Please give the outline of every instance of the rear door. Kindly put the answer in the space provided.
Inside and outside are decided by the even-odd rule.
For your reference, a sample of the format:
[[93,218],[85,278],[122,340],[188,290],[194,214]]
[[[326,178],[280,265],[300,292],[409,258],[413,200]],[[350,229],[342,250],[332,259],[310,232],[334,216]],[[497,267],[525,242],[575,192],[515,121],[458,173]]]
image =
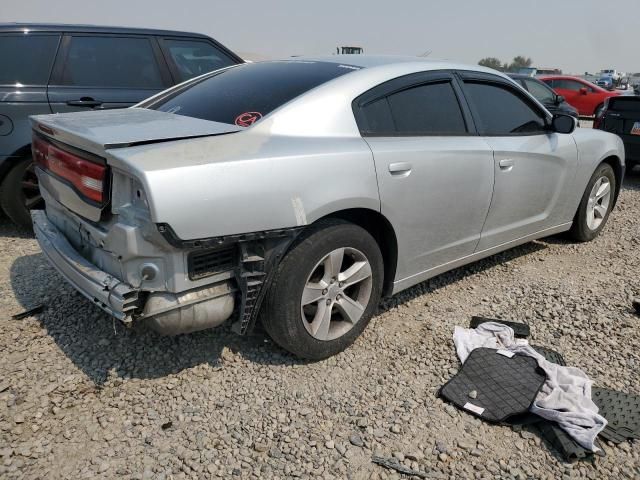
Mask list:
[[354,110],[363,136],[373,153],[381,200],[381,210],[394,226],[397,236],[399,253],[397,279],[405,279],[472,254],[477,245],[489,206],[493,187],[493,158],[491,150],[486,143],[476,135],[468,109],[462,100],[459,87],[450,72],[426,72],[398,78],[374,88],[354,101]]
[[577,165],[577,148],[572,135],[558,134],[547,129],[547,114],[523,92],[504,79],[493,75],[476,73],[461,73],[465,94],[480,134],[493,150],[495,179],[491,205],[478,246],[478,251],[486,250],[559,225],[568,220],[567,184],[573,178]]
[[29,115],[51,113],[47,99],[46,87],[60,39],[60,34],[54,32],[0,33],[0,153],[2,157],[24,152],[25,148],[31,142],[31,127],[28,119]]
[[174,83],[179,83],[209,72],[215,70],[239,63],[239,61],[235,58],[222,47],[206,39],[182,37],[164,37],[158,39],[166,61],[170,69]]
[[154,37],[142,35],[113,35],[75,33],[64,35],[48,90],[48,99],[54,113],[91,109],[105,109],[129,107],[172,85],[172,80]]

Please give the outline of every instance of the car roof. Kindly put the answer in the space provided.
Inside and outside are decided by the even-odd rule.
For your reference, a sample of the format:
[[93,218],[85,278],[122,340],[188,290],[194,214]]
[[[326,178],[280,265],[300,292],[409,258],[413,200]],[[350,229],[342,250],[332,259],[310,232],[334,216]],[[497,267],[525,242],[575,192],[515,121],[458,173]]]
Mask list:
[[180,31],[140,28],[91,25],[73,24],[23,23],[0,23],[0,33],[21,32],[19,33],[50,32],[92,33],[140,34],[168,36],[183,36],[196,37],[210,39],[207,35],[196,33]]
[[329,62],[365,68],[388,67],[411,63],[416,64],[420,64],[422,70],[464,70],[488,73],[508,78],[504,73],[478,65],[472,65],[445,60],[431,59],[414,56],[378,55],[344,54],[335,54],[337,55],[317,56],[306,56],[292,57],[286,60]]

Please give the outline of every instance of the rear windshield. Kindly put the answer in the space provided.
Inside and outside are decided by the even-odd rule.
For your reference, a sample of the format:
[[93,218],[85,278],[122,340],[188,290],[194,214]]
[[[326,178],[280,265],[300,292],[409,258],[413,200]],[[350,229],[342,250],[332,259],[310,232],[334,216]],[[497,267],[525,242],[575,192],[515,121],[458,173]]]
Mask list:
[[242,64],[213,74],[170,92],[166,95],[141,105],[143,107],[201,119],[247,127],[289,101],[322,84],[340,76],[359,69],[359,67],[328,62],[300,61],[288,61],[266,62]]
[[1,34],[0,39],[0,85],[7,85],[42,86],[47,85],[51,68],[59,41],[59,35],[36,35],[14,34],[9,35]]
[[608,110],[614,110],[620,112],[636,112],[640,114],[640,98],[634,97],[610,98]]

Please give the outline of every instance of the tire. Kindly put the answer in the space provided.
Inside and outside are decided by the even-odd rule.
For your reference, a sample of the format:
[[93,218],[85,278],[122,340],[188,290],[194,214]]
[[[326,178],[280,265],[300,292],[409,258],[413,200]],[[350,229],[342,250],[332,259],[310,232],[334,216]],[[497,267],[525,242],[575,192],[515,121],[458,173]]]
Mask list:
[[[588,183],[573,221],[573,224],[570,230],[570,236],[575,240],[582,242],[590,241],[597,237],[604,227],[607,221],[613,206],[616,187],[616,180],[614,172],[610,165],[603,163],[596,170]],[[606,187],[603,186],[608,182],[608,193],[598,199],[598,191]],[[595,187],[598,182],[600,182],[597,190]]]
[[[275,343],[299,357],[314,360],[324,359],[342,351],[352,344],[365,328],[378,307],[383,281],[383,259],[377,242],[365,229],[353,224],[339,219],[330,219],[311,226],[297,241],[281,262],[265,299],[261,315],[263,326]],[[349,318],[342,306],[350,307],[352,318],[361,315],[354,321],[345,321]],[[349,286],[347,278],[356,279],[356,275],[364,278]],[[351,277],[344,276],[351,266],[357,274]],[[331,280],[337,270],[344,282]],[[338,270],[331,268],[333,258],[341,264]],[[307,300],[315,299],[303,306],[303,292],[307,292]],[[343,251],[344,256],[340,257],[339,251]]]
[[7,174],[0,185],[0,205],[9,218],[17,225],[25,229],[32,229],[32,225],[30,209],[44,208],[43,201],[38,188],[37,178],[33,170],[33,163],[31,158],[24,158],[16,163]]

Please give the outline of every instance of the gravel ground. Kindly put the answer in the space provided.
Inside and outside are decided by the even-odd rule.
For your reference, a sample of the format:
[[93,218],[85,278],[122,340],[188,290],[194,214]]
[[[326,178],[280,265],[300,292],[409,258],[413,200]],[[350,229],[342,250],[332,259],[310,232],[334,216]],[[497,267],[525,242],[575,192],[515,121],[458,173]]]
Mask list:
[[[605,446],[606,457],[572,464],[564,463],[533,430],[517,432],[509,428],[486,424],[437,400],[435,391],[459,369],[451,338],[454,325],[466,325],[473,314],[530,322],[535,343],[562,351],[569,364],[583,368],[598,385],[640,394],[640,319],[631,311],[631,298],[640,294],[638,275],[640,267],[640,173],[627,178],[619,203],[603,235],[590,244],[572,244],[559,237],[535,242],[441,276],[387,301],[362,337],[348,351],[324,362],[302,363],[277,348],[261,332],[244,339],[236,336],[226,327],[172,339],[123,328],[75,293],[46,262],[33,239],[18,233],[6,220],[0,220],[0,350],[0,478],[296,478],[355,479],[400,478],[397,474],[370,463],[372,454],[393,455],[407,465],[429,473],[430,478],[640,478],[640,442]],[[10,316],[42,302],[47,308],[41,315],[13,321]]]

